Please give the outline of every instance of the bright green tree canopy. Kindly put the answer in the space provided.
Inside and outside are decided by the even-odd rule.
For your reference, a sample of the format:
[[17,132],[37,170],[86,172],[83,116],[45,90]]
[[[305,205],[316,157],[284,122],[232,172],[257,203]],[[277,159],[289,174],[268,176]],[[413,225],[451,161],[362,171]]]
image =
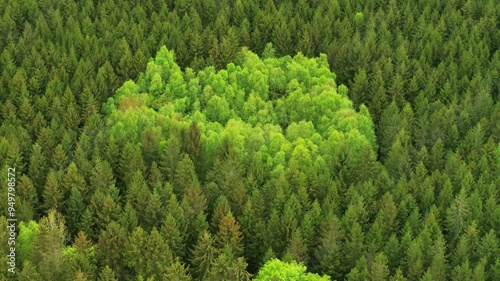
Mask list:
[[306,272],[306,267],[301,264],[295,262],[289,263],[284,262],[277,259],[272,259],[264,264],[258,273],[256,278],[253,280],[258,281],[286,281],[290,280],[299,281],[329,281],[330,277],[326,275],[322,276],[315,274]]
[[[280,58],[269,57],[263,60],[253,53],[245,49],[241,51],[242,58],[237,64],[231,63],[224,69],[217,71],[212,67],[208,67],[195,74],[189,68],[183,73],[174,60],[173,52],[162,46],[155,59],[150,60],[144,74],[140,75],[137,83],[128,80],[104,106],[107,115],[107,130],[119,143],[142,142],[144,133],[153,130],[159,132],[152,147],[160,151],[164,148],[173,130],[187,130],[194,121],[199,127],[205,165],[210,168],[214,162],[217,149],[224,140],[228,141],[241,160],[259,152],[264,158],[285,159],[268,163],[270,171],[285,168],[305,170],[320,157],[328,163],[334,161],[340,147],[348,147],[353,163],[360,162],[364,147],[373,150],[377,149],[372,119],[363,105],[359,112],[355,111],[352,103],[347,97],[347,89],[344,85],[337,86],[334,73],[329,71],[326,57],[322,55],[318,58],[308,58],[300,53],[293,57],[287,56]],[[286,163],[293,160],[292,166]]]

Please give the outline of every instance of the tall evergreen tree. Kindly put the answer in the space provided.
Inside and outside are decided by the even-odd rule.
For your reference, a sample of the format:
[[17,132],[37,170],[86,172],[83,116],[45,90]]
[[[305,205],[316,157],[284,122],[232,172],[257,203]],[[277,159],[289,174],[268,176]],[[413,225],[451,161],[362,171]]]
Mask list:
[[62,215],[54,210],[50,210],[47,216],[41,219],[39,225],[39,231],[33,245],[34,249],[30,259],[38,269],[40,276],[45,280],[56,280],[67,275],[66,267],[67,265],[66,258],[63,254],[63,249],[65,245],[67,237],[64,219]]
[[[103,232],[99,235],[98,246],[96,254],[97,261],[104,267],[109,267],[110,270],[106,270],[107,272],[105,274],[108,278],[113,275],[109,271],[113,272],[119,276],[122,276],[124,264],[123,263],[122,254],[127,242],[126,234],[124,230],[115,222],[111,222]],[[104,275],[104,271],[100,274]]]
[[217,251],[214,245],[215,242],[214,239],[209,232],[206,231],[199,235],[198,241],[192,251],[191,268],[194,277],[198,280],[204,280],[207,278],[217,254]]
[[336,278],[342,274],[340,267],[341,261],[341,252],[342,248],[341,245],[344,235],[342,231],[339,219],[334,214],[324,219],[321,225],[319,236],[319,243],[315,253],[315,257],[317,261],[317,270],[318,270]]
[[233,216],[231,212],[228,212],[220,221],[219,226],[215,241],[217,249],[221,251],[227,246],[231,251],[231,253],[238,257],[242,255],[244,250],[242,241],[243,237],[240,231],[240,227],[238,223]]

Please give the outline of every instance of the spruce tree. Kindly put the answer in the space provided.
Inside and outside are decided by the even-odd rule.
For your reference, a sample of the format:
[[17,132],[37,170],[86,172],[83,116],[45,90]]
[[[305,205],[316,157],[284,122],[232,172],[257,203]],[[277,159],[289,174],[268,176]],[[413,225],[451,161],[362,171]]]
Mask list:
[[179,197],[183,196],[190,185],[199,183],[196,173],[194,164],[190,157],[186,153],[179,162],[177,168],[175,172],[174,181],[175,192]]
[[242,255],[244,249],[242,241],[243,237],[240,231],[240,227],[238,223],[233,216],[231,212],[229,212],[220,220],[219,224],[218,231],[215,237],[216,248],[222,251],[227,245],[231,251],[231,253],[238,257]]
[[98,277],[98,280],[101,281],[118,281],[118,280],[115,276],[115,274],[113,270],[108,266],[105,266],[100,273]]
[[[99,234],[98,244],[96,255],[97,260],[102,267],[109,267],[111,271],[118,275],[118,277],[121,276],[123,267],[125,266],[122,254],[125,249],[127,243],[127,239],[126,234],[123,228],[115,222],[111,222],[103,232]],[[109,272],[105,275],[111,275]]]
[[85,204],[82,197],[80,192],[76,186],[73,186],[71,190],[67,205],[65,209],[65,213],[67,217],[68,231],[71,236],[75,235],[80,224],[83,215],[85,210]]
[[44,200],[43,208],[48,211],[49,209],[61,210],[63,206],[63,198],[64,194],[62,192],[56,172],[53,170],[51,170],[48,175],[44,190],[42,195]]
[[204,280],[207,278],[217,254],[217,250],[214,246],[215,241],[211,234],[206,231],[199,235],[198,241],[192,251],[191,266],[191,271],[196,280]]

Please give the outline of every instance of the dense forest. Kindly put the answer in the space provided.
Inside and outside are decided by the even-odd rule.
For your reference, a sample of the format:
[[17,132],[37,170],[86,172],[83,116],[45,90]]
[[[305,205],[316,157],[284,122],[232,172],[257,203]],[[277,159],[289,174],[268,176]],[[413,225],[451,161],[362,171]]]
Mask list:
[[[310,0],[106,0],[102,1],[46,0],[0,0],[0,244],[1,280],[102,280],[215,280],[302,280],[306,281],[345,280],[439,280],[500,280],[500,1],[490,0]],[[15,245],[15,268],[9,265]]]

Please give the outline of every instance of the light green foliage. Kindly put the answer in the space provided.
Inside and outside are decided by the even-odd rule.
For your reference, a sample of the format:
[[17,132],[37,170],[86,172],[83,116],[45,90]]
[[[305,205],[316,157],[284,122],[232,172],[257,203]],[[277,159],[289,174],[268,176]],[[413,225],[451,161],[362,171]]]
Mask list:
[[[262,61],[256,54],[244,49],[241,54],[243,59],[239,64],[229,64],[226,70],[215,71],[213,67],[208,67],[196,74],[189,70],[182,80],[182,72],[173,59],[172,52],[162,47],[155,58],[148,63],[145,73],[140,76],[136,84],[131,81],[126,82],[104,106],[108,109],[107,130],[119,143],[127,141],[142,142],[143,131],[152,130],[168,132],[173,127],[187,129],[193,121],[197,121],[201,132],[200,139],[204,148],[204,166],[210,168],[223,139],[228,139],[240,160],[265,149],[265,158],[277,160],[268,162],[270,171],[286,167],[306,171],[319,156],[332,157],[341,145],[347,147],[354,166],[360,160],[363,148],[377,149],[371,116],[363,105],[357,113],[353,108],[353,104],[347,97],[347,88],[342,85],[337,88],[334,74],[329,71],[326,56],[309,59],[300,53],[293,57],[287,56],[280,58],[268,57]],[[158,148],[167,143],[168,137],[164,134],[156,134],[155,141]],[[190,85],[203,85],[197,92],[189,93],[190,97],[186,97],[186,88]],[[308,178],[304,173],[302,184]],[[293,162],[292,166],[286,164],[289,160]]]
[[361,12],[357,12],[354,16],[354,20],[356,24],[357,25],[361,25],[363,23],[364,19],[364,14]]
[[23,222],[20,222],[19,227],[19,234],[17,238],[18,240],[18,244],[17,248],[19,259],[21,262],[27,259],[31,254],[33,247],[33,242],[39,230],[38,224],[34,221],[31,221],[27,223]]
[[317,274],[309,273],[306,272],[306,268],[305,266],[294,261],[288,263],[281,261],[277,259],[272,259],[264,264],[263,266],[259,271],[254,281],[286,281],[290,280],[299,281],[327,281],[331,280],[329,276],[325,275],[321,276]]

